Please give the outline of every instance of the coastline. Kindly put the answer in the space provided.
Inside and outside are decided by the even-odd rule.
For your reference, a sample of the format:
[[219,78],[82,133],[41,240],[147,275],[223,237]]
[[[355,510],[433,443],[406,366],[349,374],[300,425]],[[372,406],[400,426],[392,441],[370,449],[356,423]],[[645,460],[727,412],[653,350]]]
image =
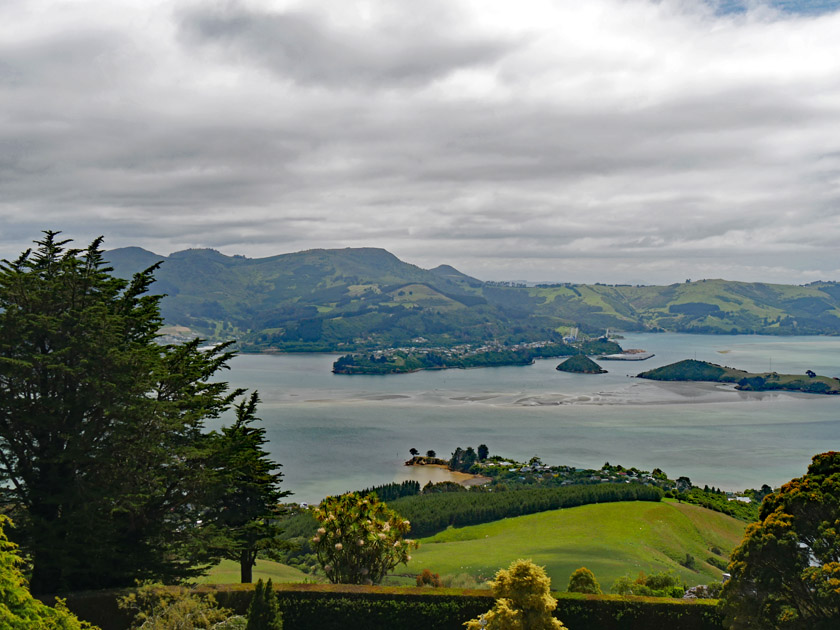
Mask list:
[[451,481],[467,487],[478,485],[483,485],[491,481],[491,478],[477,475],[449,470],[447,466],[440,464],[425,464],[421,465],[403,465],[400,472],[396,476],[395,481],[400,482],[408,480],[417,480],[424,487],[428,482],[437,483],[447,481]]

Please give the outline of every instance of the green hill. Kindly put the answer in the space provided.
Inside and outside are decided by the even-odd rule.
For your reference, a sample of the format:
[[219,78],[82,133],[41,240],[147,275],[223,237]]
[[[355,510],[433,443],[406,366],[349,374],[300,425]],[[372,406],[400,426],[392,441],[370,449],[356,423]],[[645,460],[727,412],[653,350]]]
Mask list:
[[[442,575],[466,573],[480,580],[488,579],[500,568],[519,558],[528,558],[545,567],[555,589],[564,590],[573,571],[584,565],[594,572],[606,592],[616,578],[629,573],[673,570],[689,585],[703,584],[721,577],[723,571],[706,561],[711,557],[716,565],[727,562],[726,556],[741,540],[746,524],[731,517],[696,506],[667,501],[662,503],[632,502],[588,505],[512,518],[481,525],[448,530],[422,541],[406,570],[399,568],[398,573],[416,575],[426,568]],[[687,553],[695,558],[695,571],[682,566]]]
[[167,324],[187,327],[197,334],[212,340],[239,339],[244,350],[318,351],[347,351],[416,345],[447,346],[493,342],[514,343],[560,339],[560,332],[576,326],[586,334],[599,335],[606,328],[617,330],[663,330],[705,333],[840,334],[840,283],[821,283],[799,286],[708,280],[665,286],[595,285],[560,284],[525,287],[482,282],[444,264],[429,271],[404,262],[382,248],[318,249],[258,259],[225,255],[210,249],[185,250],[166,257],[135,247],[112,250],[106,254],[118,275],[125,277],[162,260],[154,290],[167,295],[161,306]]
[[[261,579],[266,580],[270,579],[275,583],[280,583],[314,581],[320,581],[321,578],[311,575],[293,567],[269,560],[260,558],[256,560],[256,565],[253,570],[253,577],[254,581]],[[208,574],[194,579],[197,584],[231,584],[240,583],[241,576],[239,563],[234,561],[225,559],[211,569]]]

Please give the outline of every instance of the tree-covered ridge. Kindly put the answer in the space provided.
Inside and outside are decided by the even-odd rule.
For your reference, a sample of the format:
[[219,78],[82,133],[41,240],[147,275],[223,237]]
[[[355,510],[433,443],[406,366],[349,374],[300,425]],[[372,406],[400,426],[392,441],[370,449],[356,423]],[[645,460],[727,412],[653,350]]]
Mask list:
[[165,257],[137,248],[124,248],[106,253],[118,275],[125,278],[160,260],[157,289],[167,295],[160,306],[167,323],[214,340],[237,338],[245,350],[316,351],[355,351],[416,345],[449,347],[463,343],[559,341],[563,332],[574,326],[586,334],[601,334],[605,328],[624,330],[660,330],[703,333],[840,334],[840,283],[822,282],[801,286],[704,280],[664,286],[596,285],[565,284],[530,286],[483,282],[444,265],[428,271],[403,262],[385,250],[369,248],[307,251],[259,259],[223,255],[212,250],[188,250]]
[[703,361],[688,359],[637,374],[637,378],[662,381],[705,381],[725,383],[736,383],[736,389],[747,391],[771,391],[775,390],[794,391],[835,395],[840,394],[840,379],[817,375],[809,370],[804,375],[782,374],[774,372],[760,373],[752,373]]
[[[618,483],[641,485],[659,488],[665,496],[720,512],[746,522],[756,521],[758,514],[758,507],[762,499],[773,490],[765,484],[759,490],[748,489],[740,493],[727,493],[715,488],[694,486],[689,478],[684,476],[672,480],[659,468],[649,471],[607,462],[599,469],[583,469],[562,465],[546,465],[536,455],[527,462],[519,462],[499,456],[490,456],[486,445],[481,444],[478,449],[457,447],[449,461],[449,469],[480,475],[489,479],[488,483],[472,491],[508,491],[513,489]],[[434,492],[436,486],[447,486],[440,491],[466,491],[465,487],[449,482],[434,485],[430,484],[422,489],[423,494]]]

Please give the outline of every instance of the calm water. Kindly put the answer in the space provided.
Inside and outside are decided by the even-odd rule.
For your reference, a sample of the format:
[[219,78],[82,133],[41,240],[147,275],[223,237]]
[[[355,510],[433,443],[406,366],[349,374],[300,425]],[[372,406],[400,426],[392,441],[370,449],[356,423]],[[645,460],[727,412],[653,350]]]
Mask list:
[[601,362],[608,375],[574,375],[555,371],[559,359],[542,360],[531,366],[440,371],[388,376],[349,376],[330,373],[334,355],[241,355],[232,362],[228,378],[232,385],[258,389],[263,400],[260,413],[269,434],[271,455],[283,465],[285,488],[294,491],[294,500],[316,502],[324,496],[405,478],[403,463],[413,446],[423,452],[431,448],[446,457],[457,447],[487,443],[491,452],[523,460],[537,454],[547,463],[599,468],[605,461],[649,469],[659,466],[673,478],[686,474],[696,484],[732,489],[777,485],[804,473],[813,453],[840,449],[840,397],[777,393],[740,393],[724,385],[651,382],[628,377],[638,372],[686,358],[706,360],[747,370],[801,373],[808,369],[830,376],[840,376],[840,338],[627,334],[622,347],[651,350],[657,356],[644,362]]

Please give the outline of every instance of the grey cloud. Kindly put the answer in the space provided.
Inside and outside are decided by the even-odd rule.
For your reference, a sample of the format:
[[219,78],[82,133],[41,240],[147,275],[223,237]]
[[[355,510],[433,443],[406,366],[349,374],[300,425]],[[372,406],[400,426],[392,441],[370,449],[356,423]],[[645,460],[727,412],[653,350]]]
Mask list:
[[[238,4],[229,4],[210,10],[204,9],[187,11],[179,17],[183,39],[188,45],[213,46],[239,54],[247,60],[261,64],[279,76],[301,83],[340,87],[379,87],[418,86],[445,76],[460,68],[492,63],[511,49],[510,43],[473,39],[467,35],[449,32],[444,5],[430,2],[427,6],[413,5],[417,13],[408,19],[404,16],[367,33],[344,32],[326,23],[318,16],[300,11],[272,12],[255,11]],[[417,19],[431,7],[433,11],[428,20]]]
[[[697,273],[796,281],[839,268],[840,146],[836,138],[840,74],[814,68],[814,56],[792,57],[784,73],[768,73],[759,53],[742,69],[738,55],[687,80],[694,58],[667,57],[667,28],[650,16],[651,31],[591,34],[607,49],[623,37],[642,46],[653,40],[662,54],[639,64],[574,55],[574,43],[558,40],[545,58],[530,47],[551,32],[533,18],[521,30],[481,25],[456,1],[412,5],[417,21],[400,4],[372,3],[383,10],[371,27],[352,27],[325,14],[323,3],[313,2],[311,12],[271,12],[255,4],[194,5],[194,9],[144,13],[148,27],[83,13],[65,29],[53,26],[33,38],[0,39],[0,251],[12,257],[44,228],[63,229],[83,242],[104,233],[109,247],[138,244],[163,254],[195,245],[258,256],[314,247],[380,246],[426,267],[448,262],[480,278],[653,282],[681,280]],[[730,53],[763,33],[761,24],[726,22],[732,38],[707,42],[712,17],[678,13],[672,19],[692,36],[697,55],[715,56],[720,44]],[[553,87],[571,75],[571,84],[610,84],[627,72],[639,85],[631,91],[575,93]],[[790,24],[807,40],[839,21],[830,15]],[[593,0],[610,16],[644,10],[649,4]],[[650,90],[649,73],[674,63],[681,64],[676,79],[666,72]],[[821,59],[840,58],[837,45],[820,40]]]

